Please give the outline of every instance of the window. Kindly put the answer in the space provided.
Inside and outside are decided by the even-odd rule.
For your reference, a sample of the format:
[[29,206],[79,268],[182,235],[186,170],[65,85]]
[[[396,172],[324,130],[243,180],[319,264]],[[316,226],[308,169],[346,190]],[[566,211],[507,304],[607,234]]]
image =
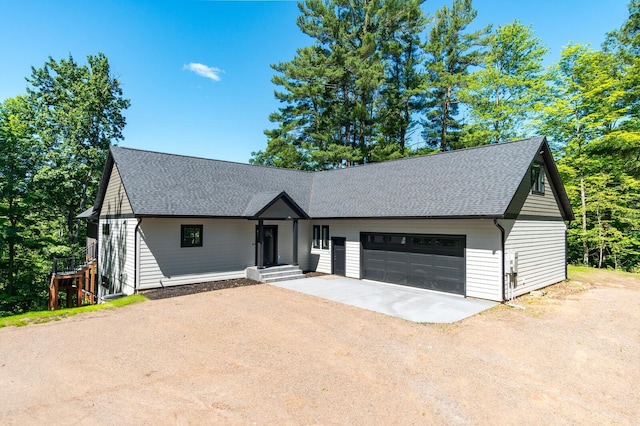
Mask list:
[[202,239],[203,229],[203,225],[181,225],[181,247],[202,247],[203,244]]
[[329,242],[330,238],[329,231],[329,225],[313,225],[313,237],[312,248],[320,249],[329,249]]
[[313,225],[313,239],[312,248],[320,248],[320,226],[318,225]]
[[545,185],[544,184],[544,170],[542,164],[537,163],[532,166],[532,193],[537,194],[544,194]]
[[322,228],[322,249],[329,249],[329,226],[327,225],[323,225]]
[[110,235],[110,224],[107,223],[102,225],[102,234],[105,235]]

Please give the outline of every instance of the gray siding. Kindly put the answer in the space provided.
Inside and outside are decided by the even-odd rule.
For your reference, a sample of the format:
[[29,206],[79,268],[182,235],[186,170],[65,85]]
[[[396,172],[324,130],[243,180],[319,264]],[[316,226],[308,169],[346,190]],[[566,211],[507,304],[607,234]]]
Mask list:
[[545,190],[544,194],[535,194],[530,192],[521,209],[519,215],[556,217],[561,218],[562,216],[556,200],[556,196],[554,193],[545,170]]
[[[214,280],[219,280],[245,277],[245,268],[254,264],[255,222],[245,220],[215,219],[144,218],[140,226],[140,241],[139,264],[140,289],[153,288],[163,286],[179,285]],[[180,247],[181,229],[182,224],[203,224],[203,247]]]
[[[98,272],[98,277],[106,277],[115,285],[114,293],[119,293],[132,294],[134,291],[134,248],[135,244],[134,237],[134,232],[137,221],[134,219],[116,219],[102,218],[99,223],[98,232],[99,247]],[[103,235],[103,225],[109,225],[109,235]],[[99,290],[103,292],[104,288]]]
[[[500,233],[491,220],[444,220],[409,219],[405,220],[312,220],[310,225],[330,225],[330,237],[346,237],[346,276],[361,279],[360,262],[360,232],[386,232],[465,235],[467,247],[465,252],[466,266],[466,296],[500,301],[502,296],[501,289],[501,254]],[[317,264],[315,270],[326,273],[331,273],[331,250],[313,249],[309,240],[310,260],[311,265]]]
[[119,215],[132,214],[133,212],[130,202],[128,198],[121,180],[121,178],[116,165],[114,165],[111,174],[107,188],[105,192],[105,196],[100,214],[101,217]]
[[[139,255],[139,288],[144,289],[245,277],[245,268],[255,265],[255,232],[257,221],[238,219],[190,219],[168,218],[144,218],[140,226]],[[293,229],[292,221],[264,221],[265,225],[278,225],[278,254],[280,263],[292,263],[293,247],[292,241]],[[180,228],[181,224],[203,224],[203,247],[180,248]],[[300,267],[308,270],[308,256],[307,243],[309,239],[309,228],[308,221],[299,221],[299,239],[298,250]]]
[[509,253],[513,252],[518,253],[518,284],[514,295],[519,295],[565,280],[565,267],[566,263],[565,250],[565,224],[561,221],[504,220],[500,222],[506,231],[505,252]]

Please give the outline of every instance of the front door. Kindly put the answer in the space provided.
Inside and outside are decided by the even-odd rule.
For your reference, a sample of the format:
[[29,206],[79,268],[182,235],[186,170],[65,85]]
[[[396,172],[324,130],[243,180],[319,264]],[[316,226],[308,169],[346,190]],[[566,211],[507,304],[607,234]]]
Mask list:
[[[263,230],[264,234],[263,239],[263,260],[264,266],[272,266],[278,264],[278,260],[277,249],[278,245],[277,241],[278,229],[278,225],[264,225]],[[259,229],[256,225],[256,265],[257,263],[257,251],[259,236]]]
[[345,248],[345,238],[335,237],[332,240],[332,273],[336,275],[345,276],[346,269]]

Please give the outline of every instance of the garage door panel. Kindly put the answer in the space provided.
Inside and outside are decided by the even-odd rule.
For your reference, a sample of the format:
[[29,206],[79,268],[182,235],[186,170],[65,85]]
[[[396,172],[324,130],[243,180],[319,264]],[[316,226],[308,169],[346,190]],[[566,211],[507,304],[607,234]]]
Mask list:
[[407,265],[406,256],[403,255],[403,253],[397,252],[386,251],[386,260],[385,269],[386,273],[385,280],[394,283],[402,284],[406,283],[406,275]]
[[[363,267],[363,278],[465,295],[465,276],[464,237],[458,236],[435,236],[408,234],[365,234],[362,239],[364,247],[362,251]],[[409,241],[408,245],[401,247],[398,241]],[[412,242],[420,242],[421,246],[415,245],[413,251]],[[367,241],[376,243],[368,245],[371,249],[367,248]],[[427,246],[431,240],[434,246]],[[446,247],[439,247],[444,242]]]

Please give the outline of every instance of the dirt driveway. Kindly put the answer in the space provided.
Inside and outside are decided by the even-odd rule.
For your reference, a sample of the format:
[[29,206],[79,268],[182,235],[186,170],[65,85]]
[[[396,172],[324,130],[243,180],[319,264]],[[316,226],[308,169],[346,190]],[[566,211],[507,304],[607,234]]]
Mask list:
[[629,279],[594,285],[560,286],[544,297],[518,301],[527,307],[525,311],[502,306],[453,325],[418,324],[266,285],[249,286],[142,303],[119,309],[85,314],[52,323],[0,329],[0,424],[369,424],[638,424],[640,412],[640,280]]

